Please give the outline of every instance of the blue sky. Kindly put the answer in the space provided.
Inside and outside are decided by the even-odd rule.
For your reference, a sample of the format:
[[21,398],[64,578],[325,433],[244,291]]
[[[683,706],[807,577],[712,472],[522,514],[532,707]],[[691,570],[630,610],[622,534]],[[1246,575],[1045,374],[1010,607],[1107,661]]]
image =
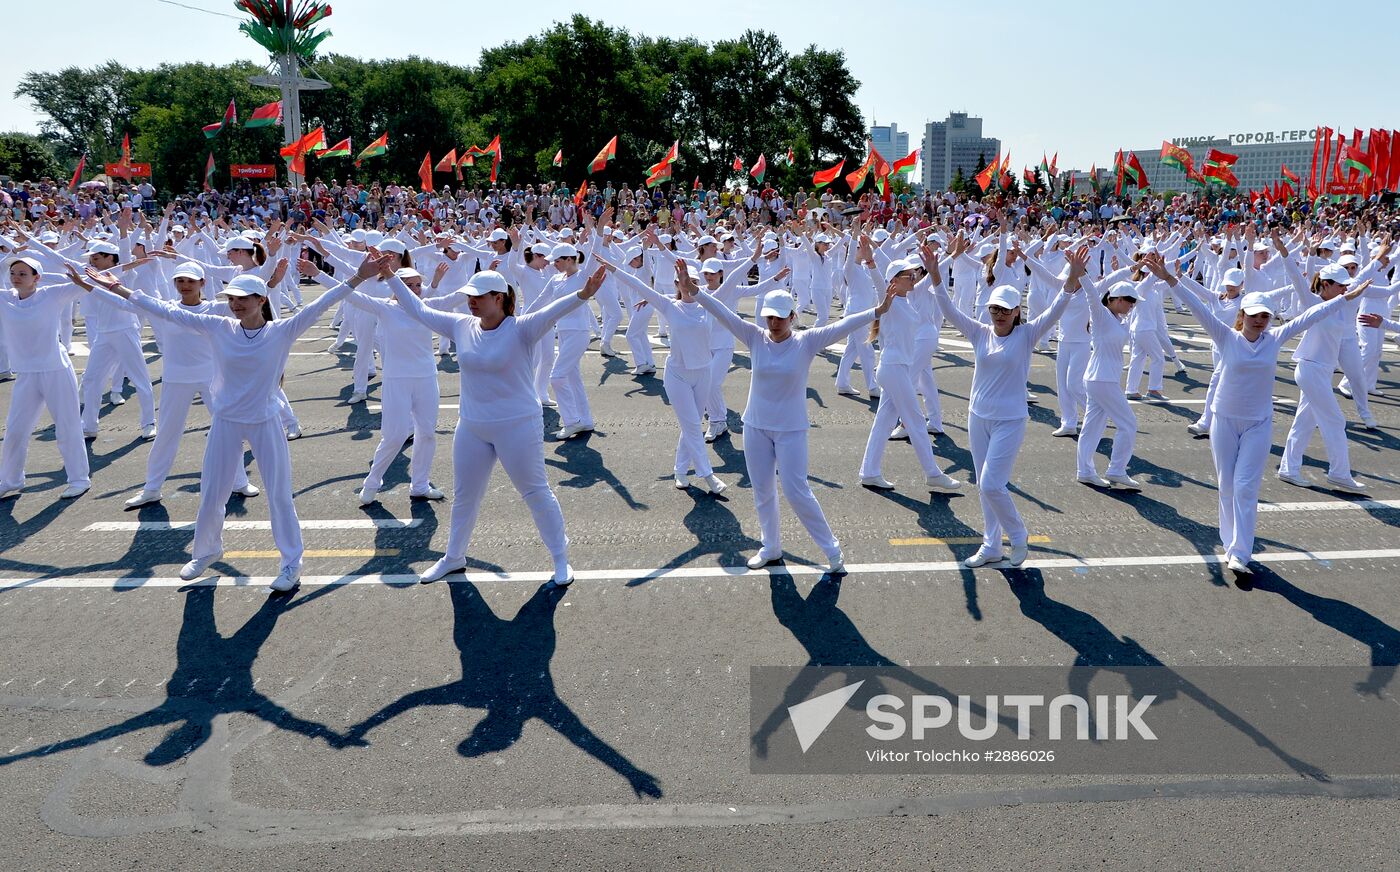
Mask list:
[[[1314,127],[1400,127],[1400,53],[1381,48],[1400,33],[1400,1],[1360,0],[1345,4],[1179,0],[1171,5],[1139,2],[1040,2],[958,3],[928,2],[838,3],[827,0],[679,4],[644,0],[612,0],[594,6],[589,16],[635,32],[712,41],[736,36],[749,28],[771,30],[793,52],[811,44],[845,51],[849,68],[861,83],[857,101],[868,122],[897,123],[916,148],[924,123],[957,110],[984,117],[986,133],[1001,138],[1017,165],[1038,163],[1042,151],[1059,152],[1061,168],[1106,164],[1117,147],[1154,148],[1164,138]],[[237,21],[152,0],[65,0],[59,3],[15,3],[5,11],[11,49],[0,56],[0,86],[8,99],[23,73],[114,60],[130,66],[153,66],[161,62],[262,60],[262,50],[236,30]],[[529,36],[583,8],[576,4],[540,0],[526,5],[449,3],[442,0],[333,0],[326,50],[368,58],[416,55],[473,65],[484,48]],[[0,100],[0,130],[37,130],[38,117],[24,100]],[[235,16],[232,0],[179,0],[188,5]],[[1320,42],[1316,34],[1339,34]]]

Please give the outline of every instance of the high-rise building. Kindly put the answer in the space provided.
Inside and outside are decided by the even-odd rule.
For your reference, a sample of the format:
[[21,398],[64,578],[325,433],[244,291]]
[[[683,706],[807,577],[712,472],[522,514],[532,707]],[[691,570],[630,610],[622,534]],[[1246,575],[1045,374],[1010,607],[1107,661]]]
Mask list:
[[897,124],[892,123],[886,126],[872,125],[869,131],[869,135],[872,146],[887,161],[892,163],[906,156],[909,152],[909,133],[899,131]]
[[969,116],[966,112],[953,112],[942,122],[931,122],[926,125],[921,155],[923,185],[925,190],[934,192],[946,190],[960,168],[965,178],[971,179],[975,174],[979,159],[988,163],[996,159],[1000,151],[1000,140],[983,136],[981,118]]

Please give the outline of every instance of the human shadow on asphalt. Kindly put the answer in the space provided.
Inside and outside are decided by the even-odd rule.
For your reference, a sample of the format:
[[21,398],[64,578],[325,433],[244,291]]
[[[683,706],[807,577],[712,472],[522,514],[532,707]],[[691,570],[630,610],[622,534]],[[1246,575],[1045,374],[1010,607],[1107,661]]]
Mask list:
[[[1091,699],[1090,683],[1098,673],[1118,673],[1132,686],[1134,698],[1155,693],[1158,703],[1174,700],[1180,695],[1191,699],[1273,755],[1298,774],[1324,781],[1327,776],[1313,765],[1289,754],[1242,717],[1167,666],[1130,637],[1117,635],[1093,614],[1052,598],[1046,592],[1044,574],[1038,569],[1007,568],[1000,570],[1006,578],[1009,590],[1016,597],[1023,615],[1041,626],[1076,652],[1067,684],[1068,691],[1085,699]],[[1141,685],[1144,676],[1131,667],[1156,667],[1171,677],[1165,687],[1160,678],[1147,687]]]
[[[745,560],[744,552],[759,547],[761,543],[745,534],[740,523],[728,506],[726,497],[703,493],[696,488],[691,488],[683,493],[694,502],[683,518],[683,524],[697,542],[694,546],[660,563],[657,573],[693,563],[708,555],[716,555],[715,563],[720,566],[742,566]],[[655,579],[655,574],[626,581],[626,587],[634,587],[649,583]]]
[[1302,589],[1285,579],[1267,565],[1255,563],[1253,578],[1242,587],[1274,594],[1310,615],[1320,623],[1356,640],[1369,649],[1371,670],[1367,680],[1356,685],[1357,692],[1379,696],[1381,691],[1391,684],[1400,665],[1400,631],[1366,611],[1343,600],[1318,595]]
[[[1219,529],[1196,521],[1181,514],[1175,505],[1148,497],[1144,493],[1117,489],[1097,490],[1102,495],[1136,511],[1143,520],[1163,530],[1180,536],[1196,553],[1206,558],[1214,558],[1219,539]],[[1227,587],[1222,564],[1214,560],[1209,560],[1204,564],[1214,586]]]
[[604,463],[601,453],[590,444],[597,434],[593,432],[586,432],[574,438],[554,443],[554,454],[562,459],[545,459],[545,464],[569,473],[571,477],[561,480],[558,486],[577,489],[587,489],[596,484],[603,484],[615,491],[631,510],[646,510],[648,505],[635,500],[626,486]]
[[641,769],[588,728],[557,694],[550,668],[556,648],[555,613],[567,590],[543,584],[510,620],[500,618],[492,611],[475,584],[464,582],[447,585],[454,616],[453,640],[459,652],[462,678],[436,687],[415,690],[395,700],[348,731],[347,740],[361,742],[368,733],[409,711],[422,706],[456,706],[485,709],[485,715],[456,749],[463,757],[478,757],[508,749],[520,739],[526,722],[537,718],[583,751],[627,780],[637,796],[660,797],[663,791],[655,777]]
[[[899,664],[874,649],[849,617],[838,605],[843,575],[824,573],[805,598],[798,592],[792,575],[774,569],[770,575],[770,591],[773,613],[778,620],[806,650],[809,658],[806,667],[861,668],[878,668],[887,672],[888,677],[922,693],[954,698],[955,693]],[[803,668],[785,690],[782,702],[767,715],[750,739],[758,757],[766,757],[769,738],[786,720],[788,708],[809,699],[820,683],[833,673]],[[885,692],[880,679],[866,679],[876,694]],[[1015,727],[1012,719],[1001,716],[1000,721],[1008,727]],[[974,704],[973,711],[985,718],[985,708]],[[847,672],[841,683],[849,684],[853,677]],[[856,710],[864,705],[848,702],[847,706]]]
[[223,714],[244,713],[260,719],[272,726],[325,742],[332,748],[344,747],[347,740],[324,725],[298,717],[256,689],[252,669],[260,650],[284,613],[322,595],[329,587],[293,602],[290,595],[269,594],[252,617],[230,636],[220,635],[214,615],[215,585],[204,583],[183,588],[186,594],[182,622],[176,643],[176,665],[166,685],[167,698],[154,708],[109,727],[16,754],[0,756],[0,766],[31,758],[40,758],[99,743],[142,730],[169,725],[173,728],[143,758],[146,765],[162,766],[174,763],[194,752],[209,739],[214,718]]

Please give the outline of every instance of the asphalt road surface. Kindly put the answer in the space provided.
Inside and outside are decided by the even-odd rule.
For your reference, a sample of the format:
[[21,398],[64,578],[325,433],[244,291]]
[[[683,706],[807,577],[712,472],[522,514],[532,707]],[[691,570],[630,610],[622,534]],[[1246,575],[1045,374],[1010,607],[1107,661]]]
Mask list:
[[[206,414],[196,406],[162,504],[127,513],[121,503],[140,489],[146,457],[135,401],[104,409],[88,496],[61,502],[62,476],[51,427],[32,438],[28,490],[0,504],[0,830],[5,868],[683,869],[1087,867],[1398,868],[1400,779],[1378,773],[1227,775],[968,774],[754,775],[749,667],[812,664],[872,666],[1113,665],[1143,654],[1166,666],[1331,665],[1358,667],[1391,699],[1400,651],[1400,403],[1400,358],[1387,346],[1373,433],[1349,424],[1352,464],[1370,500],[1285,485],[1272,475],[1296,397],[1290,367],[1279,367],[1274,457],[1261,489],[1259,572],[1253,586],[1238,586],[1218,557],[1216,492],[1208,445],[1184,430],[1200,411],[1211,362],[1204,336],[1185,316],[1170,316],[1189,372],[1167,378],[1168,404],[1138,404],[1137,494],[1097,491],[1074,482],[1074,441],[1054,437],[1054,356],[1037,354],[1029,387],[1039,396],[1012,482],[1033,541],[1023,570],[960,570],[982,529],[975,492],[929,496],[908,443],[891,442],[884,467],[895,491],[862,489],[857,473],[873,403],[834,392],[835,352],[817,358],[809,383],[811,483],[845,549],[848,575],[822,576],[822,555],[783,504],[784,564],[749,573],[758,527],[742,456],[742,423],[711,449],[727,494],[671,486],[676,428],[657,377],[637,377],[593,348],[583,362],[598,432],[545,447],[550,479],[563,507],[578,581],[564,593],[543,589],[551,565],[521,499],[498,468],[473,537],[469,574],[424,587],[413,578],[445,548],[450,505],[409,501],[406,453],[395,462],[378,503],[362,509],[356,493],[377,440],[379,381],[366,404],[347,406],[352,356],[327,353],[332,334],[325,320],[298,342],[285,381],[306,435],[291,444],[297,509],[307,532],[303,586],[290,597],[269,597],[265,585],[279,568],[262,497],[230,500],[225,559],[198,585],[176,577],[189,556]],[[934,451],[955,477],[967,480],[970,350],[950,331],[936,363],[947,423]],[[445,361],[434,482],[449,491],[458,376]],[[726,388],[731,409],[741,410],[749,381],[742,346]],[[1304,473],[1322,482],[1321,439],[1314,439]],[[153,379],[161,373],[156,345],[147,341]]]

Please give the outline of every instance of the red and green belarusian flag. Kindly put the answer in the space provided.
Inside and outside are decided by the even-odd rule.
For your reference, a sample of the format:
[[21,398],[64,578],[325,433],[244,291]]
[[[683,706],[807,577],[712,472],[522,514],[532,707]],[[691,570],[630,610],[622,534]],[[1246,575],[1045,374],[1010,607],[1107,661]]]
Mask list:
[[202,129],[206,138],[214,138],[220,133],[225,126],[236,124],[236,108],[234,100],[231,100],[221,121],[208,125],[203,126]]
[[1023,170],[1023,181],[1028,185],[1033,186],[1039,183],[1038,175],[1026,166]]
[[618,137],[614,136],[607,142],[591,162],[588,171],[590,175],[606,168],[608,162],[614,159],[617,153]]
[[356,168],[365,159],[384,155],[387,151],[387,131],[369,144],[357,157],[355,161]]
[[1236,189],[1240,184],[1239,180],[1232,171],[1233,164],[1239,159],[1239,155],[1226,153],[1211,147],[1200,173],[1204,182],[1212,182]]
[[1301,181],[1299,176],[1288,168],[1286,164],[1282,164],[1281,169],[1281,174],[1295,185],[1300,183]]
[[259,107],[255,110],[244,126],[249,129],[277,125],[282,123],[282,102],[279,100]]
[[305,175],[305,155],[326,148],[323,127],[319,127],[304,135],[295,142],[280,149],[279,154],[289,161],[289,172],[300,175]]
[[1194,170],[1194,161],[1189,151],[1164,140],[1162,144],[1160,159],[1163,164],[1174,167],[1190,177]]
[[765,176],[767,167],[766,156],[761,152],[755,164],[749,171],[749,175],[753,176],[757,184],[762,184]]
[[457,158],[456,149],[454,148],[440,160],[434,168],[435,172],[451,172],[457,167]]
[[860,167],[851,173],[846,175],[845,179],[853,194],[862,187],[872,168],[874,155],[873,148],[868,153],[867,158]]
[[348,137],[334,145],[319,153],[319,158],[340,157],[350,157],[352,150],[351,137]]
[[1038,168],[1039,171],[1045,173],[1048,179],[1053,176],[1050,164],[1043,152],[1042,161]]
[[816,172],[813,176],[813,186],[819,189],[829,184],[839,176],[844,166],[844,159],[834,166],[830,168]]
[[1126,169],[1130,176],[1138,186],[1140,190],[1149,187],[1149,182],[1146,171],[1135,152],[1130,152]]
[[672,179],[672,162],[663,160],[657,164],[653,165],[646,180],[646,186],[650,188]]
[[1343,146],[1341,163],[1345,168],[1356,171],[1364,177],[1369,177],[1375,172],[1372,163],[1372,157],[1355,145]]
[[742,172],[744,169],[744,163],[741,157],[736,155],[731,169],[735,172]]
[[562,167],[563,162],[562,149],[559,149],[553,158],[552,162],[552,166],[557,167]]
[[208,157],[206,164],[204,175],[203,187],[205,191],[213,190],[213,186],[215,165],[214,156],[211,151]]
[[1058,151],[1052,155],[1049,163],[1048,170],[1050,176],[1053,177],[1057,175],[1057,167]]
[[891,168],[891,174],[896,175],[902,172],[908,171],[912,172],[918,159],[919,149],[916,149],[908,155],[900,159],[893,164]]

